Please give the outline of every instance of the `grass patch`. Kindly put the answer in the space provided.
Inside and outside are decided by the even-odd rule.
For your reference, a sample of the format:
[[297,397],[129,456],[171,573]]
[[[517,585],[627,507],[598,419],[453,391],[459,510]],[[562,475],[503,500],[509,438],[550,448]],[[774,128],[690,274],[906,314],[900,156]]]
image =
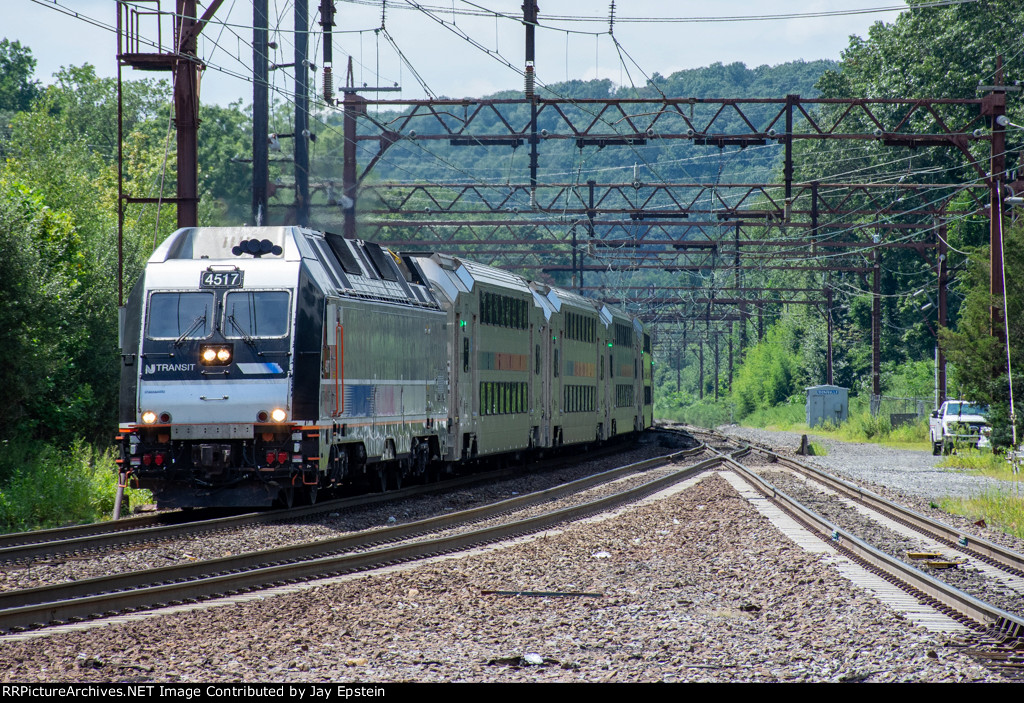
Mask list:
[[828,453],[827,448],[822,444],[815,442],[808,442],[809,450],[812,456],[826,456]]
[[1023,478],[1021,473],[1015,473],[1013,465],[1003,455],[988,451],[969,448],[967,449],[958,449],[956,453],[945,456],[937,466],[968,471],[984,476],[1006,481],[1019,481]]
[[721,425],[733,423],[733,404],[724,401],[702,400],[691,404],[672,408],[658,408],[656,414],[658,419],[684,423],[698,427],[712,429]]
[[983,519],[989,526],[1020,538],[1024,538],[1024,497],[1015,489],[1003,489],[999,490],[990,490],[980,496],[968,499],[946,498],[940,501],[940,507],[948,512],[964,516],[974,521]]
[[[81,441],[66,448],[17,446],[6,446],[5,462],[0,471],[4,478],[0,491],[0,532],[13,532],[47,528],[109,519],[112,513],[117,481],[116,465],[110,450],[98,450]],[[127,514],[131,505],[150,501],[149,492],[130,489],[125,490],[127,504],[122,506],[122,514]]]
[[837,426],[827,425],[821,428],[822,433],[832,434],[838,439],[854,442],[870,442],[903,448],[925,450],[930,448],[928,424],[923,420],[895,427],[891,425],[888,417],[882,414],[872,417],[869,411],[865,410],[850,415],[847,421]]
[[811,429],[807,426],[804,406],[796,404],[783,404],[771,408],[755,411],[741,420],[740,424],[751,427],[796,432],[803,434],[812,433],[850,442],[871,442],[899,448],[925,451],[931,448],[928,433],[928,423],[923,420],[893,428],[887,415],[872,416],[868,410],[853,412],[846,421],[838,425],[829,423]]
[[890,425],[889,415],[881,413],[873,418],[862,402],[862,409],[852,410],[848,420],[838,425],[830,424],[820,425],[811,430],[806,423],[806,411],[804,402],[786,402],[767,408],[758,409],[741,418],[733,418],[734,404],[724,401],[703,400],[685,406],[668,408],[658,408],[656,414],[658,418],[708,428],[736,422],[744,426],[777,431],[786,431],[804,434],[812,433],[850,442],[872,442],[903,449],[931,451],[928,424],[924,419],[894,428]]
[[767,408],[757,409],[743,418],[740,422],[745,426],[756,427],[770,430],[807,432],[806,411],[804,405],[785,403]]

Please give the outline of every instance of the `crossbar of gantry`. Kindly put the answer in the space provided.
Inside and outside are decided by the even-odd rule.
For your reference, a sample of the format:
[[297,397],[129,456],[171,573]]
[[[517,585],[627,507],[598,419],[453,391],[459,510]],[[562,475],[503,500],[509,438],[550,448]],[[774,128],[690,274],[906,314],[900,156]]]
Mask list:
[[[375,114],[381,131],[409,138],[434,140],[458,138],[479,143],[529,137],[531,130],[530,107],[537,106],[537,123],[546,125],[541,140],[633,138],[638,144],[654,139],[689,140],[714,146],[746,143],[755,138],[763,142],[793,139],[838,139],[886,141],[899,140],[907,145],[960,144],[986,139],[988,135],[976,135],[983,99],[844,99],[810,98],[792,95],[781,98],[750,99],[682,98],[580,99],[555,98],[515,99],[367,100],[367,111]],[[379,111],[391,109],[396,113],[380,117]],[[364,133],[359,139],[378,138]]]
[[[360,192],[367,205],[362,212],[370,216],[420,213],[456,213],[461,216],[488,214],[554,215],[563,218],[627,215],[633,220],[652,220],[664,217],[711,216],[720,219],[741,218],[786,220],[865,216],[900,216],[911,212],[919,217],[936,217],[944,214],[949,200],[960,193],[972,195],[976,212],[984,212],[988,186],[976,183],[894,184],[814,182],[795,184],[787,198],[785,184],[751,183],[540,183],[532,194],[527,184],[452,183],[378,183],[364,186]],[[914,195],[923,199],[911,208],[897,206]]]

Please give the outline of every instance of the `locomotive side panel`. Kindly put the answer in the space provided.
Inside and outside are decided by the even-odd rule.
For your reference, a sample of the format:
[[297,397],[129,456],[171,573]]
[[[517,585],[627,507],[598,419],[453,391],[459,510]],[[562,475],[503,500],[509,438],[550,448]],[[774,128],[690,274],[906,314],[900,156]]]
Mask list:
[[367,461],[403,459],[411,456],[415,441],[446,432],[447,415],[445,319],[444,312],[409,308],[353,299],[332,299],[327,306],[327,319],[320,388],[322,424],[334,424],[339,431],[327,441],[334,444],[363,444]]
[[145,272],[143,272],[130,291],[119,325],[120,330],[121,366],[119,398],[119,424],[136,422],[138,415],[138,405],[137,401],[141,339],[142,308],[145,289]]
[[300,269],[299,284],[296,292],[296,301],[293,378],[292,418],[299,421],[316,421],[319,415],[318,400],[321,342],[323,331],[323,318],[325,302],[324,291],[318,286],[304,261]]

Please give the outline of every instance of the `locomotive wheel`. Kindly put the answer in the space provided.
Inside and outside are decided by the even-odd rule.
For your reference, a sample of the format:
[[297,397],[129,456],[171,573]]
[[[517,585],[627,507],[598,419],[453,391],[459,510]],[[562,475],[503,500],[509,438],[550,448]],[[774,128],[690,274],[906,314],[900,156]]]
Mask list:
[[348,472],[348,455],[346,451],[339,449],[339,445],[332,445],[330,449],[329,460],[331,483],[339,483],[344,480]]
[[430,464],[430,454],[429,445],[425,442],[420,442],[415,446],[411,463],[411,475],[418,480],[425,483],[428,482],[428,476]]
[[294,504],[295,492],[293,486],[289,486],[280,488],[279,496],[279,500],[286,509],[292,508]]

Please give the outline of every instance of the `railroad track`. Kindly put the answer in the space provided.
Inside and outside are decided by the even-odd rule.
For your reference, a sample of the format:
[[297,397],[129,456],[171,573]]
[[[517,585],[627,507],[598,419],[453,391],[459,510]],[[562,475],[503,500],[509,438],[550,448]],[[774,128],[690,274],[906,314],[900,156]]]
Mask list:
[[[19,564],[62,555],[92,555],[106,550],[128,546],[152,545],[173,540],[233,530],[249,526],[302,519],[325,513],[352,510],[440,491],[448,491],[479,483],[497,481],[522,472],[521,468],[506,467],[490,471],[451,478],[437,483],[414,485],[399,490],[321,501],[314,505],[296,506],[292,508],[230,514],[226,515],[224,510],[206,509],[187,512],[172,512],[76,526],[0,535],[0,563]],[[529,467],[530,471],[552,470],[566,463],[566,457],[555,457],[534,462]],[[600,458],[621,450],[618,445],[610,445],[588,453],[586,459]]]
[[[494,504],[403,525],[348,535],[337,539],[104,578],[0,594],[0,630],[15,631],[227,595],[374,568],[470,548],[546,529],[561,523],[606,510],[657,491],[684,478],[720,465],[735,471],[762,493],[841,551],[921,599],[967,624],[983,636],[974,655],[1005,668],[1019,667],[1019,655],[1014,649],[1024,631],[1024,619],[970,596],[869,545],[851,533],[821,517],[764,480],[742,462],[755,451],[779,464],[826,480],[831,489],[865,503],[898,511],[904,520],[927,523],[931,537],[946,534],[949,541],[960,543],[964,535],[925,516],[907,515],[907,510],[848,482],[760,448],[744,447],[737,450],[730,440],[720,439],[717,444],[728,451],[630,489],[582,504],[474,529],[473,525],[575,493],[690,456],[700,450],[680,452],[614,470],[551,489]],[[1005,561],[1009,570],[1020,569],[1024,557],[972,537],[967,547],[989,559]],[[461,528],[455,535],[438,536],[436,532]]]
[[397,526],[357,533],[330,540],[290,546],[217,559],[122,574],[0,594],[0,630],[15,631],[198,600],[323,577],[339,575],[452,552],[550,528],[555,525],[600,512],[650,494],[724,461],[721,454],[636,486],[581,504],[441,537],[430,537],[439,531],[472,524],[517,511],[695,456],[705,450],[700,447],[625,466],[549,489],[481,507]]
[[[977,640],[966,647],[968,652],[994,669],[1020,676],[1024,674],[1024,603],[1010,611],[1000,608],[914,566],[898,556],[873,546],[849,530],[823,517],[761,476],[741,461],[746,456],[756,453],[775,465],[785,467],[802,477],[867,508],[886,519],[907,527],[943,547],[996,568],[1006,575],[1019,578],[1024,576],[1024,555],[919,513],[850,482],[794,459],[780,455],[767,448],[747,445],[744,449],[731,453],[725,462],[756,490],[841,553],[918,599],[966,625],[976,634]],[[725,445],[734,440],[712,431],[686,427],[675,429],[711,439]]]
[[[821,516],[772,484],[732,456],[727,461],[751,486],[839,552],[917,599],[967,626],[975,634],[963,645],[966,652],[990,668],[1004,675],[1019,677],[1024,673],[1024,617],[1020,609],[1010,612],[919,569],[898,556],[884,551],[860,538],[853,532]],[[1000,568],[1007,574],[1019,576],[1024,560],[1024,556],[975,536],[968,536],[954,528],[910,510],[848,482],[796,461],[763,449],[751,449],[800,474],[818,481],[830,489],[871,508],[886,518],[913,528],[928,538]]]

